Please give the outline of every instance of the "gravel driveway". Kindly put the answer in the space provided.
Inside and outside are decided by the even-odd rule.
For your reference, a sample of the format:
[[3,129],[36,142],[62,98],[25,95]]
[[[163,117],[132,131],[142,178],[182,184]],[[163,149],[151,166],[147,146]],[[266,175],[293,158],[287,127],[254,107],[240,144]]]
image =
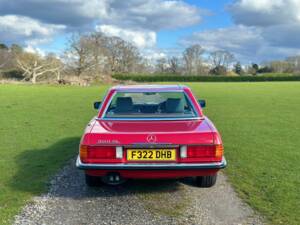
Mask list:
[[22,213],[15,218],[15,224],[47,224],[51,225],[62,224],[82,225],[85,224],[135,224],[139,225],[158,224],[226,224],[230,225],[239,224],[262,224],[261,219],[246,205],[239,199],[223,174],[219,173],[217,184],[213,188],[205,189],[194,187],[189,179],[182,182],[171,180],[164,180],[146,181],[142,180],[130,181],[121,186],[114,187],[106,186],[102,186],[95,188],[90,188],[85,185],[83,172],[76,169],[72,160],[51,182],[49,193],[42,196],[37,197],[23,209]]

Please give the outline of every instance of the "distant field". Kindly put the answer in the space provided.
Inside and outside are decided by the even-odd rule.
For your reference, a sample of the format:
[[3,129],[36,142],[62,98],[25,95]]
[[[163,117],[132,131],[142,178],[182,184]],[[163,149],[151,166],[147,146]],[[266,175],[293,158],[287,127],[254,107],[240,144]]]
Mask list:
[[[237,191],[251,206],[264,214],[272,224],[300,224],[300,219],[298,215],[300,211],[300,163],[299,139],[300,127],[300,82],[270,82],[266,83],[187,83],[199,98],[207,99],[207,108],[205,112],[215,123],[222,134],[225,145],[225,150],[229,165],[226,172]],[[80,136],[85,125],[96,112],[92,109],[92,102],[99,99],[103,96],[107,86],[82,88],[78,87],[36,86],[10,85],[0,85],[0,92],[0,194],[0,224],[7,224],[10,220],[31,197],[39,194],[46,190],[48,180],[67,160],[76,154]]]

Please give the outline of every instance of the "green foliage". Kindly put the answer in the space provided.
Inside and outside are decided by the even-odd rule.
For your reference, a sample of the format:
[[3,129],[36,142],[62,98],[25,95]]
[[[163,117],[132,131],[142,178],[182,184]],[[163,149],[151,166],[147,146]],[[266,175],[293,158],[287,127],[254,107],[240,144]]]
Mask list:
[[259,69],[259,65],[255,63],[254,62],[251,66],[251,67],[248,68],[248,74],[256,75]]
[[243,70],[241,65],[240,62],[237,62],[234,66],[234,72],[240,75],[243,73]]
[[277,73],[272,72],[268,73],[264,73],[258,74],[258,76],[273,77],[286,77],[295,76],[294,74],[290,73]]
[[0,43],[0,49],[8,50],[8,48],[6,44],[2,43]]
[[161,74],[148,75],[128,74],[114,74],[113,77],[114,78],[118,80],[123,81],[130,80],[138,82],[252,82],[275,81],[300,81],[300,76],[239,76],[235,77],[231,76],[207,76],[183,75]]
[[16,53],[14,54],[19,54],[23,52],[23,49],[20,45],[16,44],[12,44],[10,48],[11,48],[12,52]]
[[274,72],[272,68],[268,66],[264,66],[264,67],[259,68],[257,72],[258,73],[270,73]]
[[259,69],[259,65],[255,63],[253,63],[252,66],[252,68],[256,70],[257,72]]
[[20,80],[24,78],[23,73],[22,71],[15,69],[11,69],[13,70],[8,70],[4,71],[0,74],[0,78],[11,79],[15,79]]
[[225,66],[220,65],[218,66],[217,66],[210,70],[210,74],[217,75],[226,75],[227,70]]

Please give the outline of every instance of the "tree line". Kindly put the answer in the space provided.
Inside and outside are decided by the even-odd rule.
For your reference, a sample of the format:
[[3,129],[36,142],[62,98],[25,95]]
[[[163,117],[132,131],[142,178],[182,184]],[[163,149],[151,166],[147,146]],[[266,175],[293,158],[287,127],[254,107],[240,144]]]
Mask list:
[[44,79],[54,80],[59,83],[64,83],[71,77],[78,79],[95,80],[104,80],[114,73],[123,74],[130,73],[145,74],[149,73],[191,75],[224,75],[233,74],[238,75],[274,72],[281,73],[294,73],[300,71],[300,56],[290,57],[285,60],[268,62],[261,65],[255,64],[248,66],[241,65],[232,53],[224,50],[218,50],[210,52],[206,51],[203,47],[197,44],[187,47],[180,56],[163,57],[151,62],[142,55],[137,47],[119,37],[113,37],[97,32],[86,34],[77,34],[72,36],[66,45],[65,51],[59,57],[55,54],[51,53],[44,55],[34,52],[25,51],[20,45],[14,44],[8,46],[4,44],[0,44],[0,77],[9,78],[14,78],[35,83],[39,80]]

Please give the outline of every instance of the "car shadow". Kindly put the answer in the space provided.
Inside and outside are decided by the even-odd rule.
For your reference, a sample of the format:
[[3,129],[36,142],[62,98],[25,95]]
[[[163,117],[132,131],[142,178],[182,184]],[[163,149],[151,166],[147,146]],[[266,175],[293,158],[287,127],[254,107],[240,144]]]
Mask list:
[[15,162],[17,166],[17,172],[8,184],[13,188],[19,191],[26,192],[34,195],[38,195],[47,192],[47,194],[56,197],[64,197],[77,199],[99,197],[106,196],[104,197],[114,196],[158,193],[172,193],[180,191],[182,188],[181,182],[175,179],[165,180],[129,180],[124,184],[116,186],[111,186],[103,184],[92,188],[85,185],[84,172],[77,169],[75,165],[75,159],[77,154],[80,137],[73,137],[63,139],[46,148],[40,149],[30,149],[22,153],[15,158]]

